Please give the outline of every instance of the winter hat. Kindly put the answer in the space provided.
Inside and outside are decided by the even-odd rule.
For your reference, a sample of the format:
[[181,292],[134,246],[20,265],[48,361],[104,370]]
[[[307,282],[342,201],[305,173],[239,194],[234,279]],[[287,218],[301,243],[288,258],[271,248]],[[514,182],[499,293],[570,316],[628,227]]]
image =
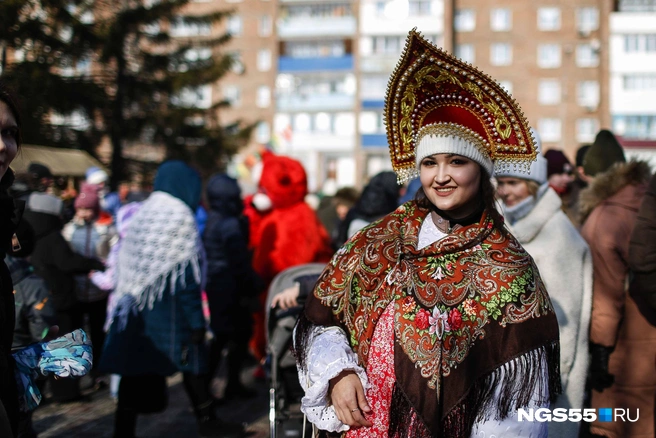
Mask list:
[[586,154],[583,163],[584,170],[587,175],[592,176],[604,172],[614,164],[620,162],[627,162],[622,147],[613,134],[607,130],[601,130],[597,135],[592,145]]
[[454,57],[424,38],[415,30],[411,30],[408,36],[402,56],[389,80],[385,101],[384,115],[392,165],[400,183],[404,183],[419,175],[419,167],[421,160],[430,155],[443,153],[462,155],[476,162],[491,176],[494,168],[516,168],[526,173],[537,156],[536,146],[530,132],[530,127],[520,107],[501,85],[477,68]]
[[530,169],[528,174],[524,172],[519,171],[519,169],[509,167],[497,169],[495,171],[495,177],[508,177],[531,180],[536,182],[541,185],[547,182],[547,159],[542,154],[541,140],[537,131],[533,128],[530,129],[536,144],[538,153],[535,161],[531,164]]
[[29,164],[27,171],[33,178],[39,180],[43,178],[53,178],[53,175],[50,170],[46,165],[37,162],[33,162]]
[[100,202],[98,194],[99,188],[98,186],[86,183],[82,183],[79,194],[75,201],[74,205],[76,209],[84,208],[85,209],[91,209],[95,211],[99,210],[100,206]]
[[584,160],[588,150],[590,149],[591,145],[587,144],[586,145],[582,145],[577,151],[575,159],[575,163],[576,167],[583,166]]
[[572,164],[561,150],[551,149],[545,153],[545,157],[547,161],[547,178],[554,174],[571,173],[573,170]]
[[96,185],[107,182],[108,176],[106,172],[101,169],[97,167],[89,167],[85,173],[86,177],[86,183]]

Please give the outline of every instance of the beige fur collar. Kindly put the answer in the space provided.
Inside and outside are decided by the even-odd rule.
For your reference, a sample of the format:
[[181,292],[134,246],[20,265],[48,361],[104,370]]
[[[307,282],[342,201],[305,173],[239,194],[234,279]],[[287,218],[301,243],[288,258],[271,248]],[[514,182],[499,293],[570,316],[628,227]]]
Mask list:
[[617,163],[604,173],[599,174],[587,188],[581,191],[579,200],[581,224],[582,224],[592,211],[601,203],[609,198],[628,185],[644,184],[648,183],[651,176],[651,169],[648,163],[644,161],[631,160],[625,163]]

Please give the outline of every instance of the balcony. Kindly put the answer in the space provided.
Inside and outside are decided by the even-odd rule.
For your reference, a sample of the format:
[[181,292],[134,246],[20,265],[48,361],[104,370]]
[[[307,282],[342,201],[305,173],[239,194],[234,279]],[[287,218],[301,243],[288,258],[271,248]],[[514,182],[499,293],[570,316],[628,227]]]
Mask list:
[[279,57],[279,64],[278,71],[281,73],[308,72],[319,71],[331,71],[352,70],[354,63],[352,54],[339,57],[327,57],[305,58],[297,58],[285,56]]
[[393,55],[370,55],[362,56],[360,60],[360,70],[364,73],[382,73],[391,74],[399,60],[400,53]]
[[278,111],[289,112],[333,111],[352,110],[355,103],[355,96],[342,94],[315,94],[311,95],[299,94],[285,94],[276,98],[276,107]]
[[387,138],[386,134],[361,134],[361,146],[364,148],[387,148],[388,146]]
[[299,17],[287,18],[279,20],[277,24],[278,32],[278,36],[283,39],[287,38],[306,37],[309,35],[316,36],[351,36],[357,32],[357,23],[355,17],[351,16],[337,16],[335,17]]

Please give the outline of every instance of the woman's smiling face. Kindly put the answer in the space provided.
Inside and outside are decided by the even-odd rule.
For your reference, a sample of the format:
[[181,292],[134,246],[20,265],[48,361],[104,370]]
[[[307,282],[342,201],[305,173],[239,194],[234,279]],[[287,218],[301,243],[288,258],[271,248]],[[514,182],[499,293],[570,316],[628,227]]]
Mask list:
[[474,213],[480,205],[479,196],[481,177],[481,170],[480,165],[470,159],[460,155],[450,154],[435,154],[422,159],[420,166],[420,180],[424,191],[429,201],[439,209],[449,213],[450,218],[457,219],[466,217]]

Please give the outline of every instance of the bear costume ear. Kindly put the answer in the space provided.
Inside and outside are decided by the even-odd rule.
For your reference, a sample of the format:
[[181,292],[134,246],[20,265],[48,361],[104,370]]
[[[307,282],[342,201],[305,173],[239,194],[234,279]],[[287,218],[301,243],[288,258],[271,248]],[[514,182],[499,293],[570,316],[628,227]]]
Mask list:
[[275,155],[270,152],[263,154],[263,167],[259,185],[261,192],[265,194],[270,198],[273,208],[284,208],[303,201],[307,193],[307,176],[305,170],[300,162],[288,157]]

